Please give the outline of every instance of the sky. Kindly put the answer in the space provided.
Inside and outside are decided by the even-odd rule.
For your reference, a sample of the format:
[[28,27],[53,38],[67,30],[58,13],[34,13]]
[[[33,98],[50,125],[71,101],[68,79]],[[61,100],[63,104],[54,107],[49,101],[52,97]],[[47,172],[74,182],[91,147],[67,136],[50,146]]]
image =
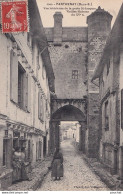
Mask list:
[[[36,0],[39,8],[39,10],[43,24],[44,27],[53,27],[54,25],[54,21],[53,16],[56,11],[61,11],[63,15],[63,25],[64,27],[69,26],[67,27],[73,26],[71,27],[78,26],[86,26],[86,19],[88,15],[89,15],[96,10],[99,6],[106,11],[108,11],[113,17],[112,22],[112,26],[114,22],[121,6],[123,2],[122,0]],[[81,10],[88,11],[90,12],[84,13],[84,16],[81,12],[80,14],[82,14],[79,16],[75,14],[76,15],[70,15],[72,14],[68,11],[74,10],[78,10],[78,8]],[[62,5],[64,3],[72,3],[72,5]],[[82,4],[87,4],[86,6]],[[87,8],[86,9],[86,10],[83,9]],[[76,2],[76,6],[75,4]],[[79,2],[79,6],[78,4]],[[58,5],[59,3],[60,5]]]

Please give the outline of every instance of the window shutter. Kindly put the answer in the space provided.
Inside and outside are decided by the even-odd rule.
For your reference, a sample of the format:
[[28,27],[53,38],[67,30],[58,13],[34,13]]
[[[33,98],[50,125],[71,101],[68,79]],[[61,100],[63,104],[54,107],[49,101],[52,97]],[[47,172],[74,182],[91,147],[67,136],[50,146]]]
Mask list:
[[27,110],[28,108],[28,76],[25,72],[24,74],[23,81],[23,90],[24,88],[23,95],[23,106],[24,110]]
[[41,118],[41,93],[39,91],[38,96],[38,116],[40,120]]
[[10,56],[10,98],[13,102],[18,103],[18,63],[17,54],[12,50],[11,49]]
[[41,95],[41,120],[44,121],[44,106],[43,97]]
[[31,78],[28,74],[28,111],[31,112]]

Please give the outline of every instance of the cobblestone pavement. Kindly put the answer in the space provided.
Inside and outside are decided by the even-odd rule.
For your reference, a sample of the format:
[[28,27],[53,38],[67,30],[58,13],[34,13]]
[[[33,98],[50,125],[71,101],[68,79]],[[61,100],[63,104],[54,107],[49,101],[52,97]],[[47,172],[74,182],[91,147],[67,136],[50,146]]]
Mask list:
[[92,171],[85,162],[81,155],[79,155],[72,143],[72,141],[68,140],[66,140],[61,143],[61,146],[64,159],[64,176],[61,180],[57,180],[55,181],[51,180],[51,172],[45,177],[40,188],[39,187],[38,191],[49,191],[47,190],[54,191],[70,191],[74,190],[83,191],[100,191],[109,190],[107,186],[103,183],[97,175],[93,172]]

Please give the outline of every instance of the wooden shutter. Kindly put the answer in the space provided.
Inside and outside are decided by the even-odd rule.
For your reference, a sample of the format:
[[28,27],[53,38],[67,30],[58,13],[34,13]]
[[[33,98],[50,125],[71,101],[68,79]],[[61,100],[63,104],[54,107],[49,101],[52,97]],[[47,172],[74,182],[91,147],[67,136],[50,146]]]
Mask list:
[[41,108],[41,119],[43,122],[43,99],[41,95],[41,106],[40,104]]
[[24,74],[23,79],[23,106],[24,110],[27,110],[28,108],[28,76],[25,72]]
[[13,52],[15,51],[11,50],[10,55],[10,98],[13,102],[18,103],[18,63],[17,54]]
[[31,78],[28,74],[28,111],[31,112]]
[[38,96],[38,116],[40,120],[41,118],[41,93],[39,91]]
[[44,106],[43,97],[41,95],[41,120],[44,121]]

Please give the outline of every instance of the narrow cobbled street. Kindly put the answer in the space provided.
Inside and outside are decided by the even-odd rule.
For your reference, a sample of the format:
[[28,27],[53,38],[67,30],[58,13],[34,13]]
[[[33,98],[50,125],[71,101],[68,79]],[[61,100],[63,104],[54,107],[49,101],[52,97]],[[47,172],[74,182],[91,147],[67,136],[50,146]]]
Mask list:
[[51,178],[51,172],[46,176],[41,186],[38,190],[41,191],[65,191],[70,190],[87,191],[91,190],[92,191],[96,191],[103,190],[101,191],[108,190],[109,190],[106,185],[102,182],[98,176],[94,174],[83,159],[82,155],[79,154],[76,150],[74,146],[74,144],[72,140],[64,140],[61,144],[62,151],[64,158],[64,177],[60,180],[53,181]]

